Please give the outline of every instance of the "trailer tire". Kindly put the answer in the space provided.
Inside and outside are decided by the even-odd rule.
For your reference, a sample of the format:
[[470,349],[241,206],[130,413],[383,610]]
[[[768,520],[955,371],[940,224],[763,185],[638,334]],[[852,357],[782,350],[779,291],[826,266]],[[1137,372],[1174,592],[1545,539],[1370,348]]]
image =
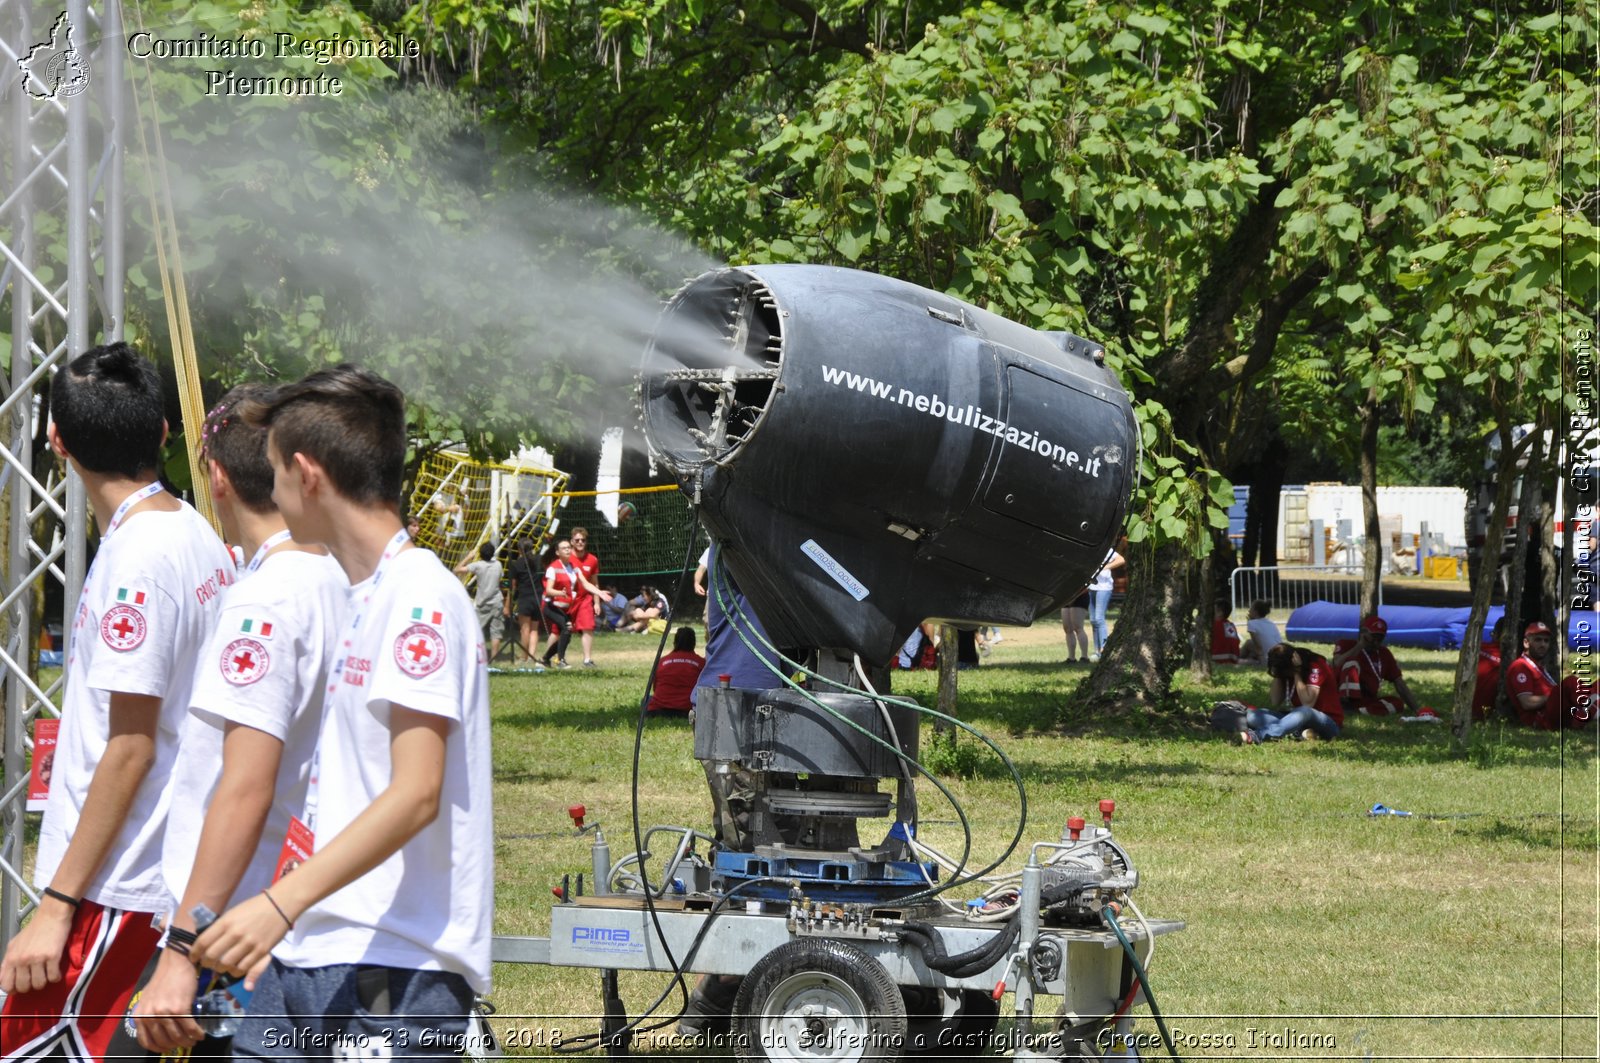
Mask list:
[[826,1060],[842,1063],[888,1063],[901,1058],[907,1030],[906,1011],[900,989],[883,966],[860,949],[842,941],[820,938],[798,938],[778,947],[757,962],[743,980],[733,1008],[736,1057],[746,1063],[813,1063]]

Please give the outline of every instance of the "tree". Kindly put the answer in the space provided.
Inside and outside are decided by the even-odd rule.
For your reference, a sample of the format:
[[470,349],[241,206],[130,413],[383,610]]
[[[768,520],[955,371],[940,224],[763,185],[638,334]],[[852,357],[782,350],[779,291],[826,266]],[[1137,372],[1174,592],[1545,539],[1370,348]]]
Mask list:
[[[1102,338],[1138,405],[1148,475],[1130,515],[1132,596],[1088,692],[1101,707],[1167,704],[1171,674],[1189,660],[1199,558],[1209,552],[1231,495],[1224,472],[1248,457],[1258,383],[1309,348],[1356,392],[1424,414],[1461,357],[1445,340],[1465,324],[1441,264],[1470,236],[1469,275],[1489,235],[1467,231],[1491,185],[1549,173],[1548,148],[1588,135],[1558,128],[1551,111],[1593,36],[1587,12],[1548,18],[1515,3],[1449,13],[1366,4],[1242,12],[1219,0],[1154,6],[1042,4],[1027,10],[933,10],[921,32],[874,3],[785,4],[748,10],[715,4],[559,4],[510,23],[537,43],[538,59],[519,58],[512,31],[474,22],[479,5],[456,0],[412,9],[408,17],[447,43],[433,76],[464,87],[508,126],[503,141],[536,147],[545,166],[644,209],[728,259],[833,261],[883,271],[944,290],[1041,327],[1066,327]],[[1487,320],[1517,313],[1561,284],[1592,284],[1593,264],[1572,255],[1564,277],[1539,265],[1496,272],[1498,287],[1477,291],[1471,342],[1485,342]],[[1515,239],[1547,240],[1540,255],[1593,231],[1538,222],[1503,190],[1488,205]],[[1589,160],[1563,161],[1564,179],[1587,176]]]

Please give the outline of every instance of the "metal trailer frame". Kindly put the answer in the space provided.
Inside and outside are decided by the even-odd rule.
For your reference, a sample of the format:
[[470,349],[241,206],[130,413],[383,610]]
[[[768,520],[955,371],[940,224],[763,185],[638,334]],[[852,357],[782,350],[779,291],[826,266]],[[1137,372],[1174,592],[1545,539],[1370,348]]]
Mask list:
[[[799,916],[787,902],[751,900],[741,909],[718,910],[718,896],[704,893],[654,898],[649,908],[641,893],[605,893],[606,879],[597,879],[600,894],[568,898],[553,907],[550,937],[498,936],[493,939],[492,961],[595,969],[601,973],[601,995],[614,995],[616,972],[623,970],[747,976],[763,958],[790,942],[808,937],[846,941],[880,964],[897,985],[992,994],[1002,985],[1014,993],[1016,1029],[999,1044],[1016,1060],[1059,1060],[1062,1045],[1035,1027],[1040,996],[1062,997],[1060,1016],[1071,1027],[1090,1028],[1115,1014],[1123,991],[1124,955],[1117,937],[1109,930],[1047,927],[1040,924],[1041,850],[1061,847],[1042,842],[1033,848],[1023,874],[1016,918],[1022,921],[1018,945],[988,968],[971,976],[951,977],[927,967],[918,948],[900,941],[872,921],[851,923]],[[973,922],[946,916],[921,920],[938,927],[950,954],[975,949],[1002,933],[1006,924]],[[1152,944],[1140,926],[1124,930],[1142,964]],[[1163,936],[1185,928],[1181,920],[1148,920],[1151,936]],[[906,914],[887,901],[873,913],[892,923]],[[1116,1033],[1128,1034],[1132,1017],[1125,1014],[1113,1026]],[[1025,957],[1055,955],[1054,965],[1036,964]],[[606,1007],[608,1021],[626,1020]],[[595,859],[597,875],[609,856]],[[1133,1003],[1145,1003],[1142,986]],[[627,1052],[617,1049],[610,1058],[622,1058]],[[606,844],[596,837],[597,853]]]
[[34,441],[42,416],[42,385],[60,364],[97,343],[120,339],[124,329],[123,154],[126,121],[123,36],[119,4],[64,0],[65,38],[57,44],[77,53],[57,60],[65,69],[79,63],[88,80],[28,81],[22,65],[40,43],[48,43],[59,15],[42,22],[34,0],[0,0],[0,122],[7,131],[0,153],[0,294],[10,297],[10,369],[0,399],[0,495],[5,499],[9,530],[0,589],[0,666],[5,692],[3,791],[0,795],[0,948],[9,940],[38,899],[23,878],[29,725],[41,714],[53,715],[65,675],[41,689],[33,667],[34,597],[43,579],[54,578],[64,586],[63,634],[67,638],[85,573],[87,506],[82,484],[71,472],[34,477]]

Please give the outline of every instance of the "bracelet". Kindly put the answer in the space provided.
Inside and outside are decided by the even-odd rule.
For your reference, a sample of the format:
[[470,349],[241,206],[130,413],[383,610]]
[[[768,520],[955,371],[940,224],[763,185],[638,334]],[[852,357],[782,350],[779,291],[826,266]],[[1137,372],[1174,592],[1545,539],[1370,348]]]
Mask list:
[[42,892],[44,896],[50,897],[63,903],[75,910],[79,908],[81,902],[81,898],[74,898],[47,885]]
[[273,898],[268,889],[264,888],[260,894],[265,897],[274,909],[280,916],[291,931],[294,927],[294,923],[287,915],[277,901]]
[[174,926],[168,926],[167,933],[169,941],[174,941],[187,947],[195,944],[199,935],[195,932]]
[[190,957],[190,944],[170,939],[164,947],[165,951],[173,952],[186,958]]

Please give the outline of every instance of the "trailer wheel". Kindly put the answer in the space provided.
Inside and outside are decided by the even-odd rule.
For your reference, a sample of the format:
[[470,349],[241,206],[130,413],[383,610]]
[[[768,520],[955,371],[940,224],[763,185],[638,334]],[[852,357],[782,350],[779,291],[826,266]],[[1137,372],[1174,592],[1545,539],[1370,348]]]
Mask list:
[[798,938],[778,947],[756,963],[742,982],[734,1007],[737,1058],[748,1063],[815,1063],[822,1060],[843,1063],[886,1063],[900,1058],[907,1031],[906,1010],[899,988],[882,965],[855,946],[827,938]]

